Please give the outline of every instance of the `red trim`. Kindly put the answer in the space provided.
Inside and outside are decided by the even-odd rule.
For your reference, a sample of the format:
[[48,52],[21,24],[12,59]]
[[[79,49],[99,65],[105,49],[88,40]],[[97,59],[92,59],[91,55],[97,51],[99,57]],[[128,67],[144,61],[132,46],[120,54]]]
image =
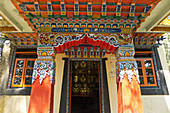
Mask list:
[[[119,47],[113,47],[115,46],[108,44],[110,43],[106,43],[105,41],[100,40],[96,40],[96,41],[86,35],[83,39],[76,40],[67,42],[62,45],[57,46],[59,47],[53,47],[55,48],[57,53],[63,53],[65,49],[71,49],[72,46],[78,46],[82,44],[86,45],[99,46],[101,50],[102,49],[106,49],[107,51],[107,53],[112,53]],[[82,50],[85,48],[81,48]]]

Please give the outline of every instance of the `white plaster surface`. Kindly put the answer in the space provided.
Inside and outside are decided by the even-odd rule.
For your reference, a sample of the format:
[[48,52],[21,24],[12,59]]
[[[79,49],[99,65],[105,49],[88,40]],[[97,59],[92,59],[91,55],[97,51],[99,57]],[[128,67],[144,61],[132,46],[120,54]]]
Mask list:
[[[117,97],[117,89],[116,78],[116,74],[115,76],[111,78],[110,74],[111,70],[111,65],[110,61],[111,57],[110,59],[111,55],[110,54],[106,54],[106,56],[108,60],[106,60],[106,68],[107,74],[108,88],[109,93],[110,105],[111,113],[118,113]],[[117,58],[113,57],[113,64],[116,64],[116,59]],[[113,65],[113,70],[114,68],[113,72],[116,73],[116,69],[115,71],[116,67],[116,65]]]
[[170,96],[164,96],[160,95],[156,96],[151,95],[147,96],[142,96],[143,105],[144,111],[144,113],[170,113]]
[[29,105],[30,96],[0,96],[0,113],[27,113]]
[[62,83],[63,79],[64,65],[64,60],[61,59],[66,56],[64,55],[66,54],[57,54],[55,59],[56,65],[55,79],[54,94],[54,103],[53,112],[55,113],[59,113],[59,110],[61,97]]
[[[146,96],[142,96],[143,103],[144,113],[170,113],[170,96],[168,95],[144,95]],[[164,46],[159,46],[158,49],[159,56],[161,61],[162,69],[163,67],[163,72],[165,77],[166,83],[168,87],[168,91],[170,91],[170,74],[168,68],[167,62],[166,60],[165,51],[163,47]]]

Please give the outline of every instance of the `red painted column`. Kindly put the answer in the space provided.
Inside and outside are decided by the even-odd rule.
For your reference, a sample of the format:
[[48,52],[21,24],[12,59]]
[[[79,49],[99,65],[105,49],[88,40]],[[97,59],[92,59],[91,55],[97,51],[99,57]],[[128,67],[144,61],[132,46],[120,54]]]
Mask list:
[[51,84],[50,77],[47,76],[43,81],[43,83],[41,84],[39,83],[39,79],[36,79],[32,85],[31,96],[30,98],[29,109],[28,113],[53,113],[53,108],[52,110],[53,102],[53,84]]
[[116,55],[118,59],[117,60],[116,67],[117,65],[117,74],[118,78],[117,82],[117,86],[118,104],[118,113],[143,113],[143,107],[141,94],[139,81],[139,77],[137,68],[137,64],[134,58],[133,59],[134,53],[134,47],[130,45],[126,46],[120,46],[118,50],[117,51]]
[[29,104],[29,108],[28,113],[53,113],[53,105],[54,87],[54,67],[55,63],[53,57],[53,47],[38,47],[37,53],[39,54],[38,58],[35,62],[34,67],[32,79],[32,86],[30,100]]

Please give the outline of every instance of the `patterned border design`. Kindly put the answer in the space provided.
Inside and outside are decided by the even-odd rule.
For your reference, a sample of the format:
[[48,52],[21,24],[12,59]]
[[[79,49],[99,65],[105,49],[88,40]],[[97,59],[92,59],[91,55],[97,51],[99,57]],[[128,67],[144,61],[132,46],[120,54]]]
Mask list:
[[101,87],[100,85],[101,91],[101,101],[102,113],[104,113],[104,96],[103,81],[103,72],[102,63],[102,59],[77,59],[71,58],[73,59],[69,59],[68,62],[68,68],[67,83],[67,96],[66,109],[66,113],[69,113],[69,104],[70,100],[69,102],[70,98],[70,62],[73,61],[99,61],[100,65],[100,81]]
[[[116,27],[114,28],[121,26],[125,27],[126,26],[132,27],[131,26],[133,25],[134,26],[141,22],[137,19],[132,20],[130,19],[92,19],[82,18],[84,19],[73,18],[67,19],[69,18],[32,18],[32,23],[36,23],[36,27],[48,27],[53,26],[64,27],[65,24],[65,27],[101,27],[99,26],[105,27],[109,26],[110,27]],[[93,24],[89,24],[89,22],[95,23]],[[66,23],[70,22],[70,24],[68,24]],[[47,22],[49,23],[46,23]],[[57,23],[59,24],[56,24]]]
[[93,35],[89,34],[86,35],[95,41],[99,40],[104,41],[107,43],[110,43],[108,44],[115,46],[113,47],[118,47],[119,45],[118,40],[117,42],[118,35],[114,34],[112,34],[108,36],[104,36],[100,34]]
[[67,80],[67,96],[66,109],[66,113],[69,113],[69,107],[70,93],[70,60],[68,60],[68,67]]
[[128,28],[82,28],[80,27],[74,28],[60,27],[62,28],[52,27],[47,27],[43,28],[40,28],[38,29],[40,33],[46,32],[49,33],[54,33],[52,32],[59,33],[123,33],[128,34],[132,33],[132,29]]
[[94,41],[102,41],[106,43],[115,47],[117,47],[121,44],[126,45],[131,43],[132,39],[132,35],[130,34],[96,34],[80,33],[69,33],[65,34],[59,33],[39,33],[40,43],[43,45],[52,46],[59,47],[57,46],[62,45],[68,42],[75,41],[80,41],[81,39],[88,38],[92,39]]
[[85,46],[82,47],[72,46],[71,49],[66,49],[64,50],[66,57],[71,58],[100,58],[104,57],[106,53],[106,49],[100,49],[100,47],[96,46],[97,47],[91,46],[93,47],[89,46],[87,46],[83,47]]
[[54,51],[54,47],[48,46],[38,46],[37,51],[38,57],[42,57],[46,58],[48,56],[54,56],[55,55]]
[[120,45],[116,52],[116,56],[117,58],[124,57],[133,57],[135,54],[134,46],[132,45]]
[[39,79],[39,81],[41,85],[46,76],[50,76],[51,83],[52,85],[53,81],[54,77],[53,77],[55,73],[54,72],[55,68],[54,70],[55,64],[55,62],[53,60],[49,59],[42,59],[44,60],[40,59],[37,59],[34,64],[34,68],[32,76],[32,84],[38,77]]
[[[99,1],[86,0],[80,1],[75,0],[71,1],[56,0],[42,1],[38,1],[36,0],[32,1],[12,0],[12,2],[17,9],[21,14],[22,11],[22,15],[27,22],[31,27],[33,31],[39,31],[38,27],[42,27],[46,26],[46,28],[55,24],[62,20],[74,27],[74,22],[77,21],[85,22],[87,20],[91,25],[95,22],[100,25],[100,23],[105,22],[108,27],[109,26],[111,26],[107,24],[116,23],[116,25],[125,27],[127,26],[126,24],[120,25],[116,22],[118,22],[130,24],[135,31],[145,19],[159,2],[160,2],[160,0],[154,1],[156,0],[145,1],[139,2],[135,0],[121,1],[122,0],[116,1],[109,1],[105,0]],[[47,22],[41,22],[45,20]],[[41,23],[45,25],[41,26]],[[62,24],[63,22],[59,23]],[[84,21],[81,20],[84,19]]]
[[42,33],[46,32],[49,33],[54,33],[52,32],[59,33],[123,33],[128,34],[132,33],[132,29],[128,28],[79,28],[81,27],[75,28],[67,28],[63,27],[59,28],[47,27],[43,28],[38,28],[39,32]]
[[38,37],[40,38],[40,40],[41,44],[46,45],[51,45],[57,47],[60,45],[64,45],[63,44],[74,40],[78,40],[77,41],[84,38],[85,36],[85,34],[72,34],[67,36],[62,34],[56,34],[50,33],[52,34],[48,33],[40,33]]
[[139,77],[137,64],[135,59],[132,57],[131,57],[127,59],[121,59],[117,60],[116,65],[116,72],[118,77],[119,77],[121,83],[123,79],[125,74],[128,76],[128,79],[131,84],[131,80],[134,74],[134,77],[135,75],[139,83],[140,83]]
[[[135,26],[139,23],[141,23],[137,20],[132,21],[128,19],[129,20],[122,20],[124,19],[118,20],[113,19],[111,20],[109,19],[106,21],[107,20],[105,20],[102,19],[102,21],[105,21],[105,22],[100,22],[100,20],[96,20],[96,19],[94,20],[99,22],[95,22],[91,21],[92,23],[87,22],[89,21],[84,22],[78,21],[72,22],[70,21],[66,22],[68,21],[51,21],[53,22],[48,21],[48,24],[46,21],[40,22],[32,22],[35,26],[36,29],[42,30],[43,27],[43,29],[45,28],[47,29],[48,27],[55,28],[75,28],[73,27],[79,28],[77,27],[86,28],[103,28],[107,29],[116,28],[118,29],[125,28],[129,29],[130,27],[131,29],[135,28]],[[107,21],[111,21],[111,22],[108,23],[108,22]],[[127,21],[131,21],[132,22],[127,22]],[[70,22],[69,24],[67,23]],[[49,20],[51,20],[50,18]]]
[[140,84],[140,82],[139,77],[137,64],[135,59],[134,58],[135,53],[134,46],[135,45],[120,45],[117,51],[116,52],[117,61],[116,64],[116,71],[118,78],[120,81],[121,83],[123,79],[125,74],[128,76],[128,79],[130,83],[133,76],[134,75],[137,79]]
[[102,113],[106,112],[104,110],[104,95],[103,82],[103,71],[102,64],[102,60],[100,58],[100,77],[101,81],[100,79],[101,89],[101,103],[102,111],[101,109]]
[[164,31],[169,32],[170,31],[170,27],[153,27],[155,28],[151,29],[151,31],[163,31],[166,32]]
[[152,45],[135,45],[134,48],[146,48],[150,49],[154,46]]
[[[154,68],[156,73],[155,73],[157,77],[157,82],[159,88],[160,86],[160,77],[158,71],[157,63],[156,60],[156,56],[154,52],[154,51],[153,52],[153,56]],[[153,51],[154,49],[152,46],[152,48]]]

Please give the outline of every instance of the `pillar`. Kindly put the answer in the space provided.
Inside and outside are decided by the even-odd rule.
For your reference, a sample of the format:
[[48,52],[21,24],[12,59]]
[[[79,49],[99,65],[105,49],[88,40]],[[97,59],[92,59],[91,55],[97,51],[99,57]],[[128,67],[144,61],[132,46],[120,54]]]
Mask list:
[[53,104],[54,80],[54,68],[55,64],[54,59],[54,48],[52,47],[38,47],[37,49],[37,53],[38,57],[35,62],[34,64],[34,68],[32,78],[32,86],[30,100],[29,104],[29,108],[28,113],[53,113]]
[[117,86],[118,104],[118,113],[143,113],[143,106],[142,101],[140,88],[140,84],[137,66],[137,64],[134,58],[135,51],[134,50],[134,46],[132,45],[121,45],[118,49],[116,54],[117,60],[116,66],[117,78]]
[[10,67],[9,61],[11,49],[11,44],[10,40],[5,40],[5,39],[0,37],[0,95],[6,94],[5,93],[6,91],[6,87],[8,82],[8,76],[5,76],[9,74],[9,68],[10,70],[9,66]]

